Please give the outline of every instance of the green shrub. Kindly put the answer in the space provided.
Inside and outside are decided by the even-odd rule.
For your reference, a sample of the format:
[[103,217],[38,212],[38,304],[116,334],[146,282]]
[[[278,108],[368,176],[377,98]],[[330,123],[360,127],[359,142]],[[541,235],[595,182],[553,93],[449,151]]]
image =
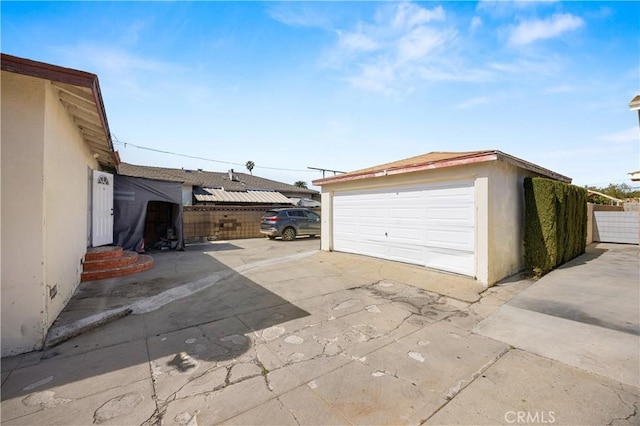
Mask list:
[[553,180],[541,178],[526,178],[524,182],[525,198],[525,259],[527,267],[531,268],[537,276],[544,275],[552,269],[584,253],[586,245],[586,239],[587,209],[586,205],[587,193],[585,189],[572,185]]

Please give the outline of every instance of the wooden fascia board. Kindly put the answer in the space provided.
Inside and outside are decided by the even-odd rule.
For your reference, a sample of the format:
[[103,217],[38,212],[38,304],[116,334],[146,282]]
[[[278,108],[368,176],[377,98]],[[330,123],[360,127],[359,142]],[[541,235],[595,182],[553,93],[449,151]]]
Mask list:
[[54,65],[35,61],[6,54],[1,54],[1,69],[7,71],[58,82],[65,83],[77,86],[92,88],[94,79],[98,77],[93,74],[78,70],[61,67]]
[[110,150],[114,152],[109,126],[106,115],[102,96],[99,83],[97,75],[93,83],[93,92],[96,105],[98,109],[100,119],[102,123]]
[[505,162],[509,163],[515,166],[523,169],[528,170],[546,177],[566,183],[572,183],[572,178],[563,175],[552,171],[537,165],[515,157],[509,155],[502,152],[498,152],[498,159]]
[[412,166],[407,166],[386,170],[377,170],[354,175],[340,175],[318,180],[312,181],[313,185],[320,186],[330,184],[353,181],[372,178],[437,169],[500,160],[549,178],[561,181],[567,183],[571,183],[572,179],[568,177],[509,155],[499,151],[489,151],[481,154],[467,157],[463,157]]
[[442,168],[479,163],[489,161],[493,161],[497,159],[496,153],[491,153],[480,156],[457,158],[449,160],[445,160],[417,165],[400,167],[387,170],[379,170],[367,172],[361,174],[345,176],[340,175],[318,180],[312,181],[313,185],[320,186],[329,184],[359,180],[415,172],[438,169]]

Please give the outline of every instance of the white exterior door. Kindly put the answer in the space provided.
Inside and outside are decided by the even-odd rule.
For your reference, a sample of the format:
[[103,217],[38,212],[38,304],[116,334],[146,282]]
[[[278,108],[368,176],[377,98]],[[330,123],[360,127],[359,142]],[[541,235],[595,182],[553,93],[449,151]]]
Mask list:
[[93,170],[92,189],[92,246],[94,247],[111,244],[113,243],[113,186],[114,180],[113,175],[101,171]]
[[366,255],[420,265],[475,277],[475,194],[473,181],[455,182],[381,188],[367,190],[338,192],[333,195],[333,250]]

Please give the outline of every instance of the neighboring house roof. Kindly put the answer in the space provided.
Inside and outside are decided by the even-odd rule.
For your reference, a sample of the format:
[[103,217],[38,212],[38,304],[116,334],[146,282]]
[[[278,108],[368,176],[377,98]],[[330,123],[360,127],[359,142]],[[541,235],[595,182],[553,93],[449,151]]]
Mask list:
[[1,70],[51,81],[53,87],[57,92],[60,101],[66,108],[80,132],[85,142],[90,148],[93,155],[101,165],[111,168],[116,169],[119,163],[119,156],[114,151],[107,119],[97,75],[83,71],[58,66],[9,55],[2,53],[1,58]]
[[640,170],[636,171],[635,171],[628,173],[630,176],[631,181],[640,181]]
[[630,110],[639,110],[640,112],[640,94],[634,97],[629,104]]
[[197,188],[194,192],[194,196],[197,201],[203,202],[226,203],[249,203],[253,204],[257,203],[268,204],[293,204],[293,202],[279,192],[271,191],[256,191],[252,190],[244,191],[228,191],[220,189],[206,188]]
[[313,185],[320,185],[399,174],[472,164],[493,161],[502,161],[547,177],[569,183],[572,179],[544,168],[509,155],[497,150],[487,150],[485,151],[453,152],[433,152],[401,160],[330,177],[313,181]]
[[624,201],[622,200],[594,190],[587,189],[588,196],[592,195],[596,195],[607,199],[611,201],[616,203],[616,205],[622,205]]
[[[318,192],[314,190],[299,187],[243,173],[233,172],[212,172],[201,170],[194,170],[178,169],[135,165],[122,162],[119,168],[119,173],[123,175],[153,179],[174,181],[183,183],[189,185],[207,188],[214,188],[218,189],[222,188],[226,191],[245,191],[249,190],[266,191],[275,191],[287,193],[310,194],[317,194]],[[231,173],[233,179],[229,178]]]

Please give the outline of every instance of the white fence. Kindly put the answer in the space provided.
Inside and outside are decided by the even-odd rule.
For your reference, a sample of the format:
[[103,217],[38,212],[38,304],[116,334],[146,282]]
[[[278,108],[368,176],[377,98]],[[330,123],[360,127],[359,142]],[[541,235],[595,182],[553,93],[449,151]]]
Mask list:
[[615,243],[640,244],[640,211],[594,211],[593,236],[593,241]]

